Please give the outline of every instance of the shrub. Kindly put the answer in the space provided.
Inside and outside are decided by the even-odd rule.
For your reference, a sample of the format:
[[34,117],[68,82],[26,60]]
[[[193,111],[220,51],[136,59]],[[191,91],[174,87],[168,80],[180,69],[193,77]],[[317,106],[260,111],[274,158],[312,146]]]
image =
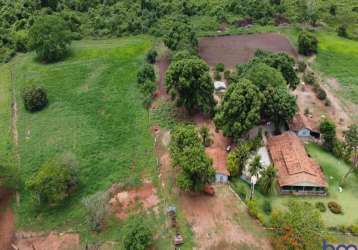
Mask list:
[[204,146],[207,147],[208,147],[213,143],[209,129],[207,127],[203,127],[199,129],[200,136],[201,138]]
[[309,108],[305,108],[304,112],[304,116],[305,114],[306,116],[310,114],[310,112]]
[[144,64],[142,68],[139,71],[137,75],[137,80],[138,84],[143,84],[145,81],[150,80],[148,81],[154,82],[156,78],[154,68],[151,64]]
[[86,210],[87,214],[87,220],[90,227],[92,231],[100,232],[102,228],[103,222],[108,210],[108,206],[109,194],[106,192],[101,192],[101,191],[94,194],[83,199],[82,202]]
[[216,71],[215,71],[214,75],[214,79],[218,81],[222,80],[221,79],[221,75],[220,72]]
[[327,210],[325,204],[322,202],[316,202],[315,207],[321,212],[325,212]]
[[259,217],[259,212],[256,201],[254,200],[248,200],[247,202],[248,212],[250,216],[256,219],[260,218]]
[[231,76],[231,74],[230,70],[225,70],[224,73],[224,79],[229,80]]
[[302,60],[298,62],[298,71],[300,72],[304,72],[306,70],[307,66],[307,64],[303,61]]
[[332,201],[328,203],[328,207],[331,212],[335,214],[341,214],[343,213],[342,208],[337,202]]
[[331,105],[331,101],[328,99],[326,99],[325,102],[325,106],[327,106],[327,107]]
[[316,83],[316,78],[314,72],[307,72],[309,73],[305,73],[303,77],[303,81],[307,84],[312,85]]
[[247,196],[245,188],[242,186],[238,186],[236,189],[236,191],[241,199],[244,200],[246,199],[246,194]]
[[298,49],[300,54],[308,56],[313,54],[316,53],[317,53],[318,45],[318,41],[316,37],[312,34],[304,31],[300,33],[298,39]]
[[348,25],[343,24],[341,25],[337,28],[337,32],[338,36],[346,38],[348,37],[347,26]]
[[143,220],[142,216],[135,216],[137,217],[131,216],[133,217],[128,218],[122,230],[122,241],[124,248],[124,249],[131,250],[142,250],[146,249],[152,244],[153,240],[153,233],[151,229]]
[[225,68],[224,64],[222,63],[218,63],[220,64],[217,64],[215,68],[217,72],[224,72]]
[[350,231],[354,236],[358,236],[358,224],[355,224],[350,226]]
[[69,161],[65,162],[64,160],[60,161],[56,159],[51,161],[45,162],[35,174],[30,177],[26,184],[27,189],[32,192],[35,197],[40,204],[44,204],[48,205],[53,206],[61,204],[64,200],[70,196],[77,186],[78,182],[78,177],[76,169],[76,165],[75,161]]
[[156,59],[158,55],[157,51],[153,49],[152,49],[147,53],[146,57],[146,61],[151,64],[154,64],[156,61]]
[[321,100],[325,100],[327,96],[326,92],[325,91],[325,90],[320,87],[319,87],[316,93],[318,98]]
[[272,211],[272,206],[270,201],[266,200],[265,200],[263,204],[263,207],[262,208],[265,213],[265,214],[270,215]]
[[31,87],[24,89],[22,95],[24,103],[25,109],[30,112],[34,112],[39,111],[46,107],[48,103],[47,93],[46,90],[41,87],[39,87],[31,86]]

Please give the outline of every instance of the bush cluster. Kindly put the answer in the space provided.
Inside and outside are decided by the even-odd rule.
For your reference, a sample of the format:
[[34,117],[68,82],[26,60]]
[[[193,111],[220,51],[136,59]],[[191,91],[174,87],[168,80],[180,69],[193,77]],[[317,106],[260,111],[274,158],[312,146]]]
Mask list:
[[343,212],[342,207],[336,202],[332,201],[328,203],[328,207],[331,212],[335,214],[342,214]]
[[324,203],[322,202],[316,202],[315,207],[321,212],[326,212],[327,209]]
[[317,53],[318,47],[318,41],[316,37],[311,33],[309,33],[305,31],[304,31],[300,33],[298,39],[298,49],[300,54],[304,55],[309,56],[313,54]]
[[23,91],[22,95],[24,103],[25,109],[30,112],[34,112],[39,111],[46,107],[48,103],[48,99],[46,90],[45,89],[41,87],[31,86],[32,87],[25,88]]
[[263,204],[263,207],[262,208],[265,214],[270,215],[272,211],[272,206],[270,201],[266,200],[265,200]]
[[76,161],[71,158],[66,159],[54,159],[46,162],[40,167],[38,171],[29,178],[26,182],[26,186],[28,190],[32,193],[35,199],[39,204],[43,205],[56,206],[62,204],[74,191],[77,187],[79,180],[77,170],[77,165]]
[[156,77],[154,68],[151,64],[145,63],[147,64],[144,64],[142,68],[141,68],[137,74],[137,80],[138,84],[142,84],[146,82],[147,80],[153,82],[155,81]]

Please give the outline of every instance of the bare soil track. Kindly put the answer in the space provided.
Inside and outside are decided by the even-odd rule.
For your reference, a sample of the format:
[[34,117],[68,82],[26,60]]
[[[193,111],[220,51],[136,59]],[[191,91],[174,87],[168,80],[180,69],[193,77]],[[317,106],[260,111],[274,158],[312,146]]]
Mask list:
[[235,65],[248,62],[250,58],[252,58],[257,49],[261,49],[273,52],[284,52],[295,58],[298,56],[297,52],[286,37],[277,33],[263,33],[259,34],[240,35],[211,37],[206,37],[199,40],[199,55],[212,67],[219,63],[223,63],[225,67],[231,69],[235,68]]
[[4,189],[0,189],[0,249],[2,250],[6,250],[11,249],[11,245],[13,242],[15,234],[14,216],[11,208],[10,205],[12,194]]

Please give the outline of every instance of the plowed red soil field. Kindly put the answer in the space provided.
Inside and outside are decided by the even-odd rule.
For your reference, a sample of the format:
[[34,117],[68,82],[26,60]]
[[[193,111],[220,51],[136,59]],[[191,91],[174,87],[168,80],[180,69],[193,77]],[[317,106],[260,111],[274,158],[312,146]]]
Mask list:
[[238,35],[213,37],[206,37],[199,40],[199,55],[212,67],[219,63],[223,63],[226,68],[233,69],[236,64],[246,63],[249,59],[253,57],[256,50],[261,49],[273,52],[284,52],[295,58],[297,57],[297,52],[286,37],[277,33],[262,33],[258,34]]

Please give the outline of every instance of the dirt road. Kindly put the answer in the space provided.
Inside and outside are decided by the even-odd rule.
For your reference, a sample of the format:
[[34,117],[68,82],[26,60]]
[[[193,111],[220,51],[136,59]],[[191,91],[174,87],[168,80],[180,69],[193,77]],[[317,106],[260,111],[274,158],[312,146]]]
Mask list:
[[199,249],[238,249],[244,245],[250,249],[272,249],[271,245],[263,228],[255,221],[250,218],[243,203],[230,191],[228,185],[216,186],[216,193],[214,197],[202,195],[197,196],[183,195],[180,196],[180,201],[184,210],[185,215],[195,234],[196,241]]
[[6,250],[11,249],[11,244],[13,241],[15,234],[14,216],[12,210],[10,206],[11,198],[12,194],[2,189],[0,189],[0,249],[2,250]]

